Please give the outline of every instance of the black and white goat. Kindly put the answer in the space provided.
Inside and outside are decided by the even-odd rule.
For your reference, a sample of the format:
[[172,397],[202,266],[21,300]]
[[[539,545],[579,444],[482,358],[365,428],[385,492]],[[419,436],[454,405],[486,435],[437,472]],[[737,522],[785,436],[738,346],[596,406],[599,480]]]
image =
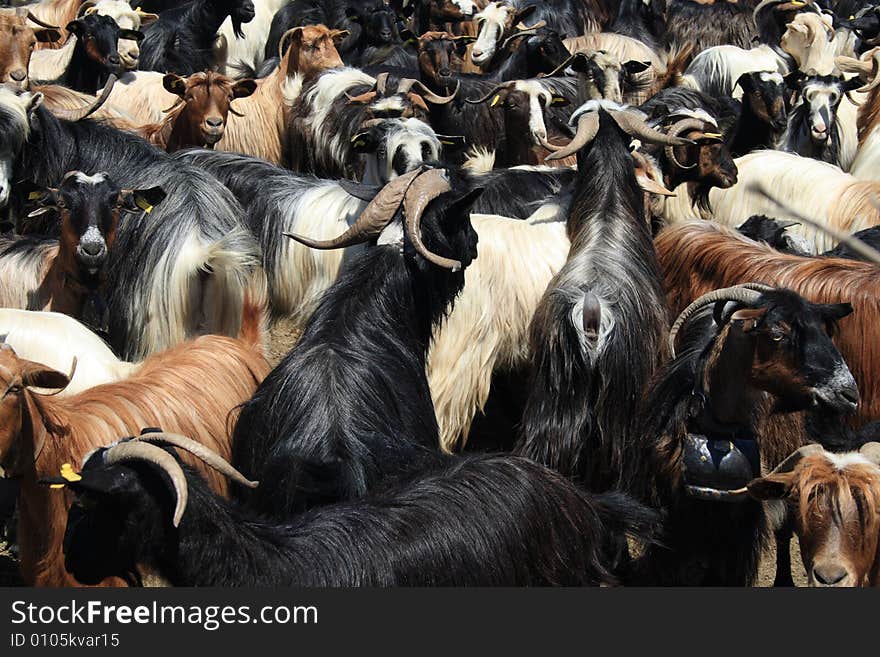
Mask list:
[[172,446],[194,452],[211,466],[243,486],[256,486],[218,456],[183,436],[149,432],[93,452],[77,477],[44,479],[44,483],[70,488],[78,501],[69,512],[65,542],[65,566],[81,583],[95,584],[112,575],[140,584],[139,565],[152,568],[176,586],[489,586],[612,585],[620,582],[613,547],[626,535],[650,543],[659,525],[656,515],[620,494],[588,496],[558,475],[528,460],[509,456],[447,457],[413,480],[368,498],[329,505],[276,523],[214,493],[196,471],[182,464]]
[[[161,186],[167,195],[163,203],[148,213],[143,221],[121,222],[108,264],[108,277],[115,282],[108,294],[109,327],[114,349],[127,360],[141,360],[149,353],[165,349],[201,333],[238,334],[245,291],[258,260],[259,247],[239,218],[243,212],[231,193],[218,181],[199,169],[176,161],[138,138],[100,123],[87,120],[72,122],[58,119],[41,106],[42,94],[19,93],[0,87],[0,128],[5,185],[27,178],[44,187],[57,185],[67,171],[78,170],[90,175],[102,171],[112,171],[117,185],[133,189]],[[23,207],[23,201],[17,197],[15,207]]]
[[578,153],[578,175],[566,227],[572,244],[567,263],[550,282],[531,323],[532,376],[522,422],[521,443],[517,451],[574,478],[593,490],[605,490],[622,484],[628,449],[635,437],[637,407],[643,390],[665,357],[664,338],[668,324],[660,274],[643,205],[643,193],[635,176],[629,146],[632,137],[670,147],[685,145],[686,140],[649,129],[639,115],[612,103],[590,101],[571,116],[578,126],[577,134],[567,148],[556,151],[552,159]]
[[261,478],[265,485],[245,495],[258,510],[283,517],[318,504],[361,497],[378,485],[418,466],[403,455],[400,459],[377,455],[378,443],[400,444],[402,450],[415,444],[438,452],[438,429],[425,372],[425,360],[434,329],[464,285],[464,270],[476,256],[477,236],[470,222],[469,207],[480,190],[473,190],[450,170],[420,168],[388,183],[373,199],[354,224],[334,240],[319,241],[292,235],[295,239],[315,248],[338,248],[375,240],[377,245],[352,258],[334,286],[323,296],[296,346],[268,376],[252,398],[242,408],[234,430],[233,461],[236,466]]

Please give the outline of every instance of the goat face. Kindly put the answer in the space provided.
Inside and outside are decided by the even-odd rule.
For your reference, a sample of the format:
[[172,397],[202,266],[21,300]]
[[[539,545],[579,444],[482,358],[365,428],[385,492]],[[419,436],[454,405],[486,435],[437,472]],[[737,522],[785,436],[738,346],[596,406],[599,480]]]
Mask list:
[[143,40],[143,33],[132,30],[121,29],[113,19],[108,16],[91,14],[68,23],[65,29],[77,37],[89,59],[101,67],[111,72],[122,72],[122,60],[118,51],[118,43],[120,39],[126,39],[138,41]]
[[785,81],[779,73],[762,71],[742,74],[737,83],[744,91],[743,103],[748,105],[757,118],[777,133],[782,132],[786,126],[787,112],[785,104],[786,94]]
[[0,84],[7,84],[19,89],[26,89],[29,83],[28,69],[32,53],[37,42],[54,42],[61,38],[61,34],[59,30],[44,28],[33,28],[27,25],[26,15],[17,14],[14,10],[0,9]]
[[833,41],[834,33],[831,17],[812,13],[800,13],[789,23],[785,32],[781,38],[780,44],[783,50],[791,55],[797,63],[799,70],[820,75],[830,74],[834,68],[835,45]]
[[167,74],[163,79],[163,84],[166,90],[177,95],[185,105],[176,119],[175,125],[185,145],[191,145],[212,147],[222,138],[233,100],[249,96],[256,90],[256,82],[247,79],[234,82],[225,76],[211,71],[204,73],[196,73],[185,79],[173,74]]
[[23,439],[22,430],[25,414],[30,414],[32,402],[28,398],[27,389],[31,387],[50,389],[63,389],[69,382],[69,378],[65,375],[41,364],[18,357],[10,346],[0,340],[0,389],[4,390],[0,403],[0,466],[5,477],[18,477],[32,470],[34,462],[43,448],[44,435],[34,435],[40,432],[35,432]]
[[[390,180],[415,169],[423,163],[437,161],[440,156],[441,144],[440,139],[428,125],[417,119],[390,119],[378,120],[368,129],[356,135],[352,140],[353,149],[365,157],[364,181],[373,184],[383,184]],[[443,140],[452,140],[444,136]]]
[[[142,27],[158,19],[158,15],[143,12],[139,10],[132,10],[128,3],[117,0],[102,0],[97,5],[86,10],[86,14],[95,13],[108,16],[114,19],[117,24],[121,29],[137,33]],[[138,39],[120,36],[117,46],[118,53],[122,61],[122,67],[126,70],[137,70],[140,52]]]
[[[835,76],[813,76],[807,77],[798,76],[788,79],[789,83],[795,86],[797,93],[795,110],[802,105],[807,114],[804,129],[809,131],[809,136],[814,146],[821,146],[829,142],[833,129],[836,129],[838,107],[845,93],[850,90],[861,85],[860,80],[846,81]],[[792,119],[796,119],[794,110]]]
[[473,0],[429,0],[429,5],[430,17],[435,23],[458,22],[465,20],[469,20],[475,15],[477,7]]
[[619,104],[623,102],[623,92],[632,86],[634,76],[650,67],[650,62],[631,60],[622,63],[615,55],[600,50],[587,57],[576,57],[572,63],[572,68],[578,72],[580,81],[583,88],[585,101],[606,99]]
[[455,86],[453,73],[461,71],[464,63],[464,55],[466,48],[464,39],[457,39],[446,32],[429,32],[419,37],[418,56],[419,67],[424,79],[430,81],[444,93],[449,93]]
[[877,586],[878,562],[878,536],[880,532],[880,471],[876,455],[869,459],[870,452],[863,447],[862,453],[833,454],[821,450],[805,455],[791,471],[771,473],[748,484],[750,496],[763,500],[785,500],[790,506],[809,585],[816,587]]
[[321,25],[297,27],[289,30],[281,40],[282,57],[288,57],[287,78],[299,73],[304,78],[309,78],[324,70],[344,66],[336,46],[339,41],[349,34],[344,30],[331,30]]
[[474,19],[480,27],[477,39],[471,52],[471,58],[474,64],[481,66],[489,62],[497,50],[499,45],[515,26],[537,9],[537,5],[530,5],[520,10],[515,9],[500,2],[490,2],[483,10],[476,14]]
[[30,132],[30,122],[32,114],[42,102],[43,94],[37,93],[23,92],[12,86],[6,85],[0,85],[0,208],[4,207],[8,202],[11,191],[13,174],[15,162],[26,142]]
[[396,26],[396,15],[390,7],[382,3],[378,3],[365,9],[362,18],[363,32],[369,45],[380,46],[394,43],[400,40]]
[[551,105],[563,105],[568,103],[567,99],[553,93],[542,83],[534,80],[518,80],[495,88],[495,92],[482,99],[490,102],[490,108],[504,113],[505,134],[509,141],[516,141],[526,134],[530,136],[531,145],[538,146],[547,142],[548,136],[544,115],[545,109]]
[[145,190],[120,190],[104,172],[90,176],[80,172],[72,172],[66,175],[58,189],[48,189],[31,195],[40,207],[32,215],[54,209],[59,213],[61,222],[60,253],[71,257],[80,271],[93,276],[103,267],[116,236],[120,211],[130,212],[151,211],[153,206],[162,201],[165,195],[162,189],[158,187]]
[[215,0],[216,4],[230,17],[236,37],[240,39],[244,37],[244,33],[241,29],[241,25],[252,21],[255,16],[255,9],[252,0]]
[[737,183],[738,170],[727,145],[717,134],[696,130],[679,135],[695,142],[694,144],[672,147],[676,160],[685,167],[681,180],[698,182],[705,186],[723,188],[730,188]]
[[855,412],[858,402],[858,391],[855,380],[829,335],[838,320],[853,312],[850,304],[812,304],[791,291],[781,289],[764,292],[758,307],[739,310],[727,315],[723,303],[716,310],[716,321],[719,325],[729,323],[729,333],[725,345],[746,362],[751,362],[749,381],[751,387],[767,392],[776,397],[776,411],[788,412],[820,406],[838,414]]
[[541,27],[536,34],[524,37],[522,47],[526,49],[529,75],[536,76],[542,73],[550,73],[569,57],[569,52],[565,47],[561,37],[556,31]]

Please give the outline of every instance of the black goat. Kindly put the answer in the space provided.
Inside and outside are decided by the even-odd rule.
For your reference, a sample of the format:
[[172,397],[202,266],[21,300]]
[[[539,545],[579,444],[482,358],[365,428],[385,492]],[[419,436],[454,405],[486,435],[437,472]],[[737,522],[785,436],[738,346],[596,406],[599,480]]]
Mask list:
[[724,1],[704,4],[687,0],[669,0],[666,11],[666,34],[665,38],[667,49],[674,52],[681,49],[686,43],[693,43],[694,53],[698,53],[710,47],[721,45],[734,45],[744,49],[751,48],[758,35],[752,15],[755,4],[754,0],[744,0],[736,3]]
[[738,157],[754,150],[772,148],[780,138],[787,126],[786,87],[781,74],[766,72],[751,72],[741,75],[736,84],[743,90],[739,116],[730,149],[732,156]]
[[[797,224],[798,222],[782,221],[761,215],[755,215],[738,227],[739,232],[753,240],[765,243],[777,250],[786,253],[803,256],[811,256],[812,252],[808,244],[802,243],[801,238],[790,236],[785,232],[787,228]],[[820,254],[821,257],[829,257],[868,261],[864,255],[855,251],[848,245],[842,243]],[[876,226],[853,233],[852,237],[859,240],[875,249],[880,249],[880,226]]]
[[653,131],[635,114],[609,103],[592,102],[579,109],[572,118],[578,120],[578,132],[569,146],[550,157],[556,158],[578,152],[578,173],[567,223],[567,232],[572,244],[567,262],[549,284],[532,320],[529,333],[533,368],[517,452],[575,479],[593,490],[605,490],[623,484],[627,448],[635,439],[637,405],[643,390],[665,355],[663,339],[668,323],[658,267],[643,206],[643,193],[635,176],[629,145],[632,137],[669,146],[680,145],[684,140]]
[[[647,493],[668,510],[668,549],[648,549],[641,584],[741,586],[753,583],[761,551],[767,539],[768,526],[761,504],[747,498],[745,485],[760,472],[762,462],[771,468],[804,442],[805,434],[783,415],[820,405],[835,413],[851,413],[859,400],[855,381],[827,332],[852,310],[849,304],[811,304],[792,291],[758,286],[760,291],[743,286],[710,292],[693,303],[676,319],[669,340],[672,347],[681,327],[681,354],[665,366],[644,401],[643,453],[635,448],[633,459],[643,471],[634,481],[647,482]],[[711,307],[712,315],[696,314]],[[662,258],[662,233],[657,244]]]
[[[204,447],[181,437],[154,432],[98,450],[87,459],[76,482],[60,478],[50,481],[70,487],[78,499],[69,512],[65,543],[66,568],[82,583],[96,583],[113,574],[138,584],[138,565],[153,566],[175,586],[298,586],[321,587],[372,586],[582,586],[618,583],[613,545],[626,534],[650,542],[659,525],[656,515],[621,495],[588,496],[556,474],[525,459],[508,456],[439,457],[441,463],[407,483],[364,499],[322,507],[276,524],[214,494],[197,472],[181,464],[174,451],[146,441],[171,443],[204,454]],[[254,485],[212,453],[204,459],[242,485]]]
[[[252,0],[194,0],[175,9],[163,12],[157,21],[144,28],[144,38],[140,46],[140,56],[139,67],[143,70],[171,72],[184,76],[216,67],[212,52],[213,43],[222,24],[227,17],[231,18],[236,35],[243,36],[241,25],[252,20],[255,14]],[[277,55],[277,46],[270,56]]]
[[644,43],[657,52],[662,46],[662,40],[666,30],[666,0],[620,0],[617,15],[609,27],[608,31],[634,38]]
[[[391,182],[372,200],[353,227],[336,239],[321,243],[297,236],[298,241],[321,248],[338,248],[378,238],[378,245],[353,258],[331,289],[327,291],[306,326],[298,344],[268,376],[251,399],[242,408],[233,436],[233,462],[238,468],[261,477],[265,485],[245,496],[261,511],[283,517],[317,504],[360,497],[380,483],[414,466],[405,460],[378,459],[373,446],[377,435],[389,441],[438,449],[438,430],[425,372],[425,360],[433,328],[441,319],[464,284],[463,270],[476,256],[477,237],[469,221],[469,207],[480,190],[472,190],[449,170],[414,171]],[[402,220],[396,217],[401,202],[405,205]]]

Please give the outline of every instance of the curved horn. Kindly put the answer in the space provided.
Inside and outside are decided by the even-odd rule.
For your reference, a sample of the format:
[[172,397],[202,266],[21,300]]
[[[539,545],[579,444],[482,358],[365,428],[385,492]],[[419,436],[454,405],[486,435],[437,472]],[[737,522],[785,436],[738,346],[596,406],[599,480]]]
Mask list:
[[154,445],[136,440],[130,440],[110,447],[104,454],[104,462],[108,465],[131,461],[143,461],[155,465],[164,471],[170,479],[175,492],[176,500],[172,521],[174,526],[178,527],[186,507],[188,496],[188,491],[185,475],[180,465],[172,455],[164,450]]
[[405,217],[404,228],[417,252],[430,262],[438,266],[456,272],[461,270],[462,265],[460,261],[444,257],[431,252],[422,241],[420,231],[421,218],[428,204],[434,199],[452,189],[444,170],[436,169],[430,169],[420,175],[415,183],[407,190],[403,201]]
[[283,59],[286,52],[286,45],[287,41],[295,32],[304,30],[303,26],[299,26],[287,30],[282,36],[279,42],[279,49],[278,53],[280,59]]
[[[447,96],[442,96],[435,93],[429,89],[419,80],[412,80],[413,83],[410,88],[414,87],[418,92],[419,95],[432,104],[448,104],[455,98],[460,88],[460,81],[456,81],[456,86],[453,92]],[[402,80],[400,84],[404,84]]]
[[474,99],[466,98],[465,101],[470,104],[477,104],[482,103],[486,101],[495,94],[502,89],[508,88],[512,87],[515,83],[515,81],[506,81],[508,82],[503,82],[496,85],[487,94],[482,97],[478,99]]
[[693,143],[692,141],[675,136],[665,134],[651,128],[639,117],[630,111],[622,110],[609,110],[609,114],[623,131],[646,142],[670,146],[684,145]]
[[676,193],[668,189],[659,182],[647,175],[651,172],[652,168],[646,157],[637,150],[632,150],[631,154],[636,166],[644,170],[646,175],[636,177],[642,190],[651,193],[663,196],[676,196]]
[[769,6],[783,4],[790,0],[763,0],[753,11],[753,20],[757,23],[757,17],[759,13]]
[[546,77],[554,76],[555,75],[569,67],[574,60],[580,57],[587,59],[589,58],[585,52],[580,51],[574,53],[567,58],[560,64],[550,72],[546,74],[545,78]]
[[28,10],[26,14],[26,18],[32,22],[40,26],[45,28],[50,29],[60,30],[61,28],[57,26],[46,23],[42,21],[35,16]]
[[880,48],[875,48],[871,57],[872,65],[871,73],[872,75],[872,80],[862,87],[856,90],[859,92],[865,93],[877,87],[880,83]]
[[158,443],[166,443],[178,447],[191,453],[212,468],[237,483],[250,488],[258,487],[258,482],[249,480],[229,463],[218,454],[199,442],[182,435],[162,432],[149,432],[138,435],[135,439],[141,442]]
[[95,5],[97,4],[96,0],[87,0],[81,4],[77,11],[76,16],[78,18],[83,16],[89,13],[93,13]]
[[555,160],[570,156],[576,153],[595,138],[599,128],[599,112],[588,112],[581,115],[578,119],[578,123],[577,132],[568,145],[555,151],[545,158],[545,160]]
[[718,301],[738,301],[748,305],[755,303],[763,292],[774,288],[762,284],[754,283],[747,283],[711,291],[696,299],[681,312],[671,327],[668,339],[668,344],[671,355],[675,358],[675,343],[678,332],[688,320],[702,308]]
[[[68,383],[51,393],[39,393],[34,390],[31,390],[32,393],[43,397],[48,397],[55,396],[63,392],[69,385],[72,381],[77,368],[78,360],[76,356],[73,356],[70,371],[67,377]],[[70,172],[66,175],[70,175],[77,172]]]
[[[686,131],[695,130],[705,131],[705,124],[701,119],[687,118],[674,123],[667,132],[668,136],[677,137]],[[664,151],[668,159],[674,164],[680,168],[685,170],[695,168],[698,164],[687,166],[678,161],[675,155],[673,146],[666,146]]]
[[342,248],[367,241],[381,232],[393,218],[411,184],[421,172],[418,168],[387,183],[367,206],[353,225],[341,235],[331,240],[316,240],[291,233],[284,233],[284,235],[312,248],[319,249],[331,249]]
[[386,93],[387,81],[388,81],[389,73],[387,72],[381,72],[376,77],[376,82],[375,87],[378,91],[380,95],[384,97]]
[[500,49],[502,50],[507,47],[509,43],[519,38],[527,36],[532,36],[537,34],[537,30],[541,27],[534,27],[522,30],[521,30],[507,37],[501,44]]
[[816,443],[812,443],[800,447],[788,456],[767,474],[777,474],[791,472],[802,459],[807,456],[824,451],[822,446]]
[[110,74],[101,94],[91,106],[77,110],[55,109],[51,112],[58,117],[73,122],[79,121],[88,117],[99,109],[106,101],[110,95],[117,78],[115,74]]

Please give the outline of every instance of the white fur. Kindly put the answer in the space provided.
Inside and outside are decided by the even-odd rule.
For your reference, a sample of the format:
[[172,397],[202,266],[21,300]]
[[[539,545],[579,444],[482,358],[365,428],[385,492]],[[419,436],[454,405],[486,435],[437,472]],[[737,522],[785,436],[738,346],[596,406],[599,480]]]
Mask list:
[[452,3],[457,6],[464,15],[469,16],[473,16],[477,10],[477,6],[474,0],[452,0]]
[[178,96],[165,90],[162,82],[164,74],[151,71],[138,71],[124,74],[115,84],[107,101],[107,105],[130,116],[139,125],[158,122],[162,121],[165,116],[163,110],[168,109],[178,100]]
[[72,395],[94,386],[128,378],[140,365],[119,360],[101,339],[78,321],[69,316],[58,313],[2,308],[0,312],[0,335],[6,334],[5,342],[13,348],[19,357],[41,363],[64,373],[69,373],[73,357],[78,360],[72,381],[60,395]]
[[[547,132],[544,117],[544,107],[549,107],[552,101],[552,94],[546,87],[539,82],[534,80],[519,80],[514,85],[514,89],[522,92],[528,94],[530,111],[529,116],[529,126],[533,142],[537,144],[547,138]],[[543,107],[541,101],[542,97],[544,101]]]
[[67,69],[73,53],[77,39],[76,35],[71,35],[62,47],[55,49],[45,49],[37,50],[32,53],[28,69],[28,76],[31,81],[50,81],[55,80],[62,76]]
[[798,65],[798,69],[808,74],[829,75],[833,73],[835,68],[834,58],[838,43],[828,38],[833,37],[832,17],[825,15],[821,15],[810,13],[798,13],[788,25],[780,41],[781,47],[794,58]]
[[227,17],[220,29],[218,41],[222,43],[215,47],[215,53],[224,52],[225,56],[218,60],[221,72],[225,72],[226,66],[243,64],[255,70],[261,66],[264,60],[264,50],[274,16],[280,8],[286,4],[288,0],[253,0],[255,15],[251,21],[241,26],[245,38],[241,39],[236,38],[232,25],[231,18]]
[[488,62],[494,54],[500,40],[505,30],[510,13],[513,9],[498,2],[491,2],[483,10],[476,14],[474,20],[478,22],[480,26],[478,36],[471,51],[471,58],[474,64],[479,66]]
[[825,451],[823,456],[838,470],[844,470],[848,467],[854,465],[867,465],[876,467],[871,461],[859,452],[835,453]]
[[834,402],[837,396],[836,391],[845,388],[858,388],[853,376],[846,364],[842,360],[836,368],[832,375],[822,386],[815,389],[815,393],[817,397],[829,403]]
[[0,208],[5,207],[8,202],[11,190],[11,180],[13,173],[13,161],[11,157],[6,155],[0,155]]
[[785,60],[767,45],[761,45],[749,50],[730,45],[722,45],[709,48],[699,53],[693,60],[685,71],[685,78],[690,82],[689,86],[699,89],[716,89],[735,96],[741,96],[742,90],[735,86],[737,81],[743,74],[753,72],[777,73],[781,75],[789,72]]
[[79,182],[83,184],[95,186],[105,181],[106,177],[105,173],[100,172],[90,176],[82,172],[77,171],[74,175],[74,178]]

